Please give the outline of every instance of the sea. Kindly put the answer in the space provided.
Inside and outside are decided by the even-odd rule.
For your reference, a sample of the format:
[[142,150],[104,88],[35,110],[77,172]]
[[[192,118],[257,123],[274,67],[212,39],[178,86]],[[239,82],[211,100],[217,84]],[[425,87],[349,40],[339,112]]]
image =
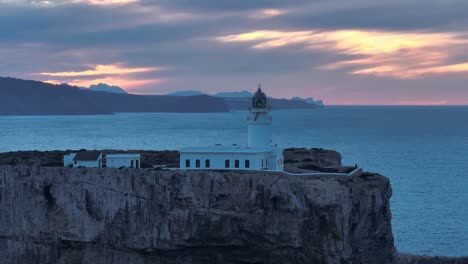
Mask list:
[[[297,147],[334,149],[342,154],[344,164],[358,165],[371,172],[377,172],[390,178],[393,190],[391,201],[392,221],[396,247],[401,252],[429,255],[459,256],[468,255],[468,107],[458,106],[329,106],[319,109],[273,111],[273,141],[282,147]],[[226,113],[126,113],[110,115],[82,116],[0,116],[0,152],[23,150],[116,149],[176,150],[182,147],[221,144],[245,144],[247,140],[247,111],[235,111]]]

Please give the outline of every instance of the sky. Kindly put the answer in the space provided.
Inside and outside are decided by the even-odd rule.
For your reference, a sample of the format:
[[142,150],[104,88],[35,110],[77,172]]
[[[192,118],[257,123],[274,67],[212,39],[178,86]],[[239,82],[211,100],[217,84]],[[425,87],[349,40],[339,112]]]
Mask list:
[[365,105],[468,105],[468,0],[458,0],[238,0],[234,1],[204,0],[0,0],[0,76],[5,76],[88,87],[92,84],[104,83],[119,86],[134,94],[163,94],[180,90],[198,90],[210,93],[247,90],[254,91],[260,81],[267,95],[279,98],[308,97],[324,100],[326,104]]

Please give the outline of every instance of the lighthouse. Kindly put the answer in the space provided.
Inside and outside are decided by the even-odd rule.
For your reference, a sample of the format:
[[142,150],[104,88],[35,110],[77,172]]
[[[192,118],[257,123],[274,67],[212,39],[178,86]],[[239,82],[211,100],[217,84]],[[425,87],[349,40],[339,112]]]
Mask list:
[[257,148],[268,148],[272,147],[272,133],[271,124],[272,120],[270,111],[271,109],[268,104],[268,100],[266,95],[261,89],[260,83],[258,88],[251,100],[250,112],[248,118],[248,147]]
[[241,145],[237,144],[227,145],[217,144],[213,146],[201,147],[192,147],[180,149],[180,169],[198,170],[200,169],[209,170],[213,169],[217,170],[221,169],[236,170],[260,170],[283,171],[283,149],[272,143],[272,131],[271,124],[272,120],[267,97],[261,89],[261,84],[251,99],[247,99],[250,105],[247,121],[248,129],[248,140],[247,145]]

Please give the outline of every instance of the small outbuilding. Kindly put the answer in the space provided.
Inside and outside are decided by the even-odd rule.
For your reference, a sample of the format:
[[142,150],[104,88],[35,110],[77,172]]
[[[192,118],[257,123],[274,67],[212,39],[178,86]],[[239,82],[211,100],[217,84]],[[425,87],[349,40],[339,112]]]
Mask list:
[[107,154],[105,157],[106,163],[106,167],[115,168],[125,167],[134,168],[140,168],[141,164],[140,159],[141,161],[141,157],[140,154]]
[[81,167],[95,167],[99,168],[102,167],[102,153],[98,151],[79,151],[81,152],[66,154],[68,155],[64,155],[64,166]]

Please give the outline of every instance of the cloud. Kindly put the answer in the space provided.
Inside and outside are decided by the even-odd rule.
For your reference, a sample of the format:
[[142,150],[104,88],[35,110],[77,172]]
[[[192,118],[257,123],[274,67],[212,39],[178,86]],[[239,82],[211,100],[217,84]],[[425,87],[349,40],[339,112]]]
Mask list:
[[456,58],[468,45],[468,39],[462,37],[460,33],[447,32],[439,33],[412,32],[376,31],[352,30],[324,31],[315,30],[305,31],[273,31],[263,30],[216,37],[215,40],[222,43],[249,43],[249,48],[258,50],[273,49],[289,46],[298,46],[305,50],[318,50],[334,54],[345,55],[350,58],[322,65],[318,68],[328,70],[347,69],[348,73],[358,75],[372,75],[385,77],[408,78],[414,78],[429,74],[439,74],[468,72],[468,63],[451,63],[451,59]]
[[114,86],[119,86],[128,90],[131,91],[142,86],[151,85],[156,85],[164,83],[168,80],[166,79],[137,79],[118,77],[104,77],[106,78],[86,79],[52,80],[43,80],[45,82],[53,84],[57,84],[66,83],[73,86],[82,87],[89,87],[92,85],[96,85],[100,83],[103,83]]
[[173,9],[183,9],[192,11],[203,12],[221,12],[244,11],[249,11],[263,9],[272,9],[301,5],[310,1],[304,0],[290,0],[286,1],[282,0],[243,0],[229,1],[209,0],[198,1],[188,0],[160,0],[156,1],[152,0],[143,0],[141,4],[150,6],[155,4],[167,7]]
[[[34,78],[59,82],[68,82],[84,85],[101,81],[120,86],[133,86],[133,91],[150,94],[164,93],[180,89],[198,89],[212,92],[253,88],[260,79],[270,95],[285,97],[292,95],[323,97],[327,103],[393,103],[404,101],[438,102],[442,98],[453,104],[467,101],[466,77],[468,57],[466,52],[468,35],[467,1],[417,0],[328,0],[255,0],[222,1],[164,0],[114,1],[80,0],[0,0],[0,72],[4,75],[30,79],[32,73],[48,73],[54,75],[35,75]],[[132,73],[124,69],[147,69],[160,68],[160,64],[171,70],[155,70]],[[105,74],[100,75],[96,65],[113,66],[117,69],[100,70]],[[442,97],[440,87],[445,87]]]
[[53,7],[63,5],[85,4],[105,6],[110,5],[119,5],[135,3],[139,2],[141,0],[0,0],[0,4],[18,5],[22,5],[40,7]]
[[112,5],[127,4],[132,3],[139,2],[139,0],[86,0],[82,2],[93,4],[96,5]]
[[57,72],[44,72],[35,74],[35,75],[52,76],[67,77],[86,76],[107,75],[130,74],[157,71],[163,70],[165,68],[159,67],[133,68],[127,67],[123,67],[119,65],[96,65],[93,69],[81,71]]
[[253,12],[252,13],[250,16],[251,18],[258,19],[266,19],[275,17],[283,15],[289,12],[287,10],[275,9],[260,9],[262,10],[257,10]]
[[43,81],[54,84],[66,83],[80,87],[88,87],[95,84],[104,83],[122,87],[131,91],[136,88],[143,86],[161,84],[167,81],[167,78],[159,78],[151,77],[151,78],[139,76],[139,74],[163,70],[166,68],[158,67],[125,67],[118,64],[112,65],[95,65],[91,69],[79,71],[57,72],[48,72],[38,73],[37,75],[60,78],[58,79],[48,79]]

